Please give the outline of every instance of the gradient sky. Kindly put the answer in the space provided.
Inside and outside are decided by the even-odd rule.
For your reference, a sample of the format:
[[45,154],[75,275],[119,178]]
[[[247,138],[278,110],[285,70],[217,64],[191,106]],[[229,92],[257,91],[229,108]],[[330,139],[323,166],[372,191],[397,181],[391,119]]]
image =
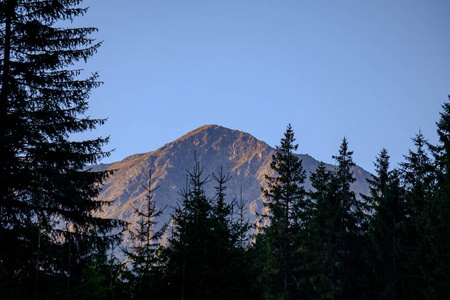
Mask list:
[[91,94],[89,115],[96,118],[109,118],[108,123],[91,133],[83,134],[82,138],[111,135],[111,141],[104,150],[117,149],[103,163],[118,161],[130,155],[154,150],[190,131],[205,124],[215,124],[247,132],[273,146],[278,145],[288,123],[292,124],[296,135],[300,153],[307,153],[319,160],[333,162],[331,156],[337,154],[342,138],[347,137],[356,163],[371,172],[376,155],[385,146],[391,155],[391,165],[396,166],[413,146],[411,139],[420,129],[431,142],[437,142],[435,123],[450,90],[450,1],[446,0],[350,0],[302,0],[288,1],[208,0],[204,1],[170,0],[85,0],[82,6],[91,6],[88,14],[75,22],[75,26],[94,26],[101,30],[94,37],[105,42],[98,53],[82,67],[88,72],[98,71],[104,84]]

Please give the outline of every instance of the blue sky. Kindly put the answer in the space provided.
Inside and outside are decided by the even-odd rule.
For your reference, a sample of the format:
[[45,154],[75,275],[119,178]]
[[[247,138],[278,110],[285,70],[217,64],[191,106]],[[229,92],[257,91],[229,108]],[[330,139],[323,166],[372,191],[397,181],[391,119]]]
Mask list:
[[373,171],[373,161],[383,146],[391,155],[391,165],[396,166],[413,146],[411,139],[420,129],[431,142],[437,142],[435,122],[450,90],[450,1],[446,0],[349,0],[321,1],[303,0],[289,1],[209,0],[205,1],[167,0],[85,0],[82,6],[91,6],[88,14],[75,22],[75,26],[94,26],[101,30],[94,37],[105,42],[98,53],[83,67],[87,72],[98,71],[104,84],[91,94],[89,115],[96,118],[110,118],[105,125],[82,138],[111,135],[111,142],[104,150],[117,149],[103,163],[118,161],[132,154],[152,151],[202,125],[215,124],[248,132],[272,146],[278,145],[288,123],[294,126],[300,153],[307,153],[319,160],[333,162],[331,156],[337,154],[342,138],[347,137],[356,163],[369,171]]

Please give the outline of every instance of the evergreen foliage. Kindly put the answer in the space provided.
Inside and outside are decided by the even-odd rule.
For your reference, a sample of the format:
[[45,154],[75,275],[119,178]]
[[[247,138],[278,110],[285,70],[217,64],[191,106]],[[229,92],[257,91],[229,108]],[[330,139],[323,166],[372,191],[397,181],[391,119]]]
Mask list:
[[158,288],[154,286],[157,276],[158,255],[159,240],[167,228],[167,224],[163,225],[160,229],[156,228],[157,223],[156,219],[161,215],[163,211],[157,207],[153,199],[154,197],[153,193],[158,187],[152,189],[152,174],[150,169],[149,176],[148,186],[144,187],[147,192],[147,199],[144,211],[142,211],[138,208],[134,207],[134,212],[138,215],[139,219],[133,228],[129,231],[131,242],[130,250],[125,250],[132,273],[130,280],[132,295],[134,299],[146,299],[149,294],[155,294]]
[[438,299],[443,299],[450,294],[450,286],[447,284],[450,280],[450,102],[443,103],[443,111],[440,115],[440,119],[437,123],[437,131],[439,138],[439,145],[428,145],[431,149],[435,160],[434,165],[435,178],[434,187],[435,192],[428,207],[429,222],[428,223],[428,233],[427,240],[430,244],[431,252],[428,254],[430,267],[427,273],[427,277],[429,299],[433,298]]
[[428,225],[431,216],[428,214],[430,205],[434,196],[434,183],[433,165],[426,148],[427,142],[420,132],[412,139],[416,148],[415,152],[410,150],[401,166],[401,171],[402,183],[405,190],[405,206],[406,216],[404,224],[405,238],[403,245],[407,254],[407,260],[404,265],[408,272],[402,277],[402,290],[406,293],[406,297],[411,298],[420,297],[425,298],[428,289],[427,278],[425,274],[428,267],[427,257],[432,249],[427,241],[428,229]]
[[[101,44],[90,38],[97,28],[62,28],[63,23],[85,15],[88,9],[79,7],[81,0],[5,0],[0,2],[0,206],[0,299],[7,299],[184,299],[447,299],[450,291],[450,102],[445,103],[437,125],[438,145],[431,145],[420,132],[413,139],[415,149],[410,151],[398,168],[391,169],[387,150],[383,149],[376,159],[374,175],[368,181],[371,186],[369,195],[357,195],[350,189],[355,180],[352,169],[355,165],[346,138],[342,141],[334,168],[321,163],[310,177],[312,189],[306,193],[304,186],[306,175],[301,161],[294,152],[299,148],[289,124],[270,164],[274,176],[266,175],[267,187],[261,191],[266,201],[262,220],[267,221],[251,239],[251,226],[245,218],[245,201],[227,201],[226,194],[230,175],[221,171],[211,175],[217,192],[211,197],[205,194],[205,186],[210,182],[196,158],[193,170],[187,174],[187,182],[170,226],[156,227],[161,211],[155,205],[150,173],[144,210],[134,209],[140,219],[130,232],[131,246],[125,252],[127,259],[122,261],[113,253],[121,240],[122,221],[100,218],[97,214],[106,203],[96,200],[102,182],[111,172],[91,172],[87,166],[110,154],[101,149],[109,140],[103,137],[85,141],[73,141],[72,135],[94,129],[106,121],[85,116],[91,91],[101,84],[96,73],[81,79],[82,70],[73,67],[94,55]],[[160,243],[164,234],[167,244]]]
[[355,179],[351,170],[354,165],[352,158],[353,152],[348,150],[348,141],[344,138],[337,156],[333,156],[337,164],[334,170],[327,170],[323,163],[319,164],[315,173],[311,174],[311,182],[314,190],[309,193],[309,198],[312,204],[311,219],[308,225],[307,254],[307,262],[306,267],[308,278],[304,279],[302,287],[306,290],[310,284],[310,298],[335,299],[353,299],[357,294],[360,299],[362,286],[360,279],[364,265],[362,261],[363,255],[364,234],[366,225],[364,205],[350,188]]
[[196,160],[193,172],[189,174],[190,186],[182,192],[182,201],[181,206],[177,208],[174,218],[174,226],[171,239],[169,241],[169,246],[166,250],[167,259],[168,283],[170,285],[169,298],[175,298],[188,299],[196,297],[205,299],[213,295],[208,287],[213,278],[212,269],[210,263],[214,256],[212,252],[212,222],[211,218],[212,210],[212,206],[210,202],[206,197],[203,186],[207,182],[208,178],[202,178],[203,169]]
[[330,298],[333,294],[333,288],[329,277],[332,273],[332,264],[329,263],[335,251],[334,238],[332,232],[335,222],[335,218],[338,207],[334,197],[336,190],[335,182],[333,180],[333,172],[327,169],[324,163],[321,162],[314,173],[311,174],[310,179],[313,190],[308,192],[309,210],[310,218],[306,226],[308,234],[305,240],[305,246],[303,250],[305,258],[305,276],[299,279],[299,288],[304,298],[315,299],[323,299]]
[[217,184],[215,200],[208,198],[204,191],[204,185],[209,182],[209,176],[203,178],[203,169],[196,159],[193,171],[188,173],[189,179],[189,185],[181,192],[182,198],[181,204],[175,211],[172,231],[167,246],[162,253],[165,288],[164,298],[171,299],[244,299],[251,289],[247,290],[250,283],[247,276],[249,269],[244,267],[247,265],[243,250],[240,246],[240,236],[243,230],[233,220],[232,204],[225,203],[226,182],[230,179],[230,175],[224,175],[221,170],[218,175],[211,175]]
[[[320,163],[315,172],[310,175],[312,188],[307,194],[303,188],[305,176],[300,160],[293,153],[297,148],[292,127],[288,126],[285,135],[275,153],[271,165],[275,175],[267,177],[267,189],[263,190],[267,213],[262,215],[268,221],[250,241],[245,242],[250,227],[243,220],[242,200],[236,213],[234,203],[225,201],[227,183],[230,177],[221,171],[211,176],[216,183],[216,195],[208,199],[203,188],[209,181],[208,176],[203,177],[203,170],[196,160],[193,172],[188,172],[189,183],[181,193],[182,201],[176,210],[168,242],[160,254],[153,252],[153,260],[158,263],[153,267],[152,285],[157,288],[150,293],[158,298],[177,299],[408,299],[446,299],[449,291],[447,285],[449,262],[449,180],[447,160],[450,105],[446,104],[438,126],[441,144],[430,145],[420,132],[413,140],[416,149],[408,154],[398,168],[391,170],[387,150],[383,149],[375,161],[375,173],[368,181],[371,187],[370,194],[359,197],[350,189],[355,180],[352,170],[354,164],[347,140],[343,139],[334,167]],[[101,280],[91,269],[89,280]]]
[[367,181],[371,184],[371,195],[364,197],[371,207],[371,215],[368,231],[369,245],[367,255],[370,272],[370,287],[367,293],[372,298],[392,299],[399,298],[403,298],[403,295],[400,282],[403,274],[402,265],[402,261],[408,255],[401,246],[404,239],[404,234],[402,227],[406,217],[404,205],[404,194],[400,184],[399,172],[396,170],[389,170],[389,156],[386,149],[382,149],[379,155],[376,159],[375,168],[376,174],[371,176],[373,177]]
[[270,222],[269,226],[263,228],[263,239],[267,247],[266,252],[267,264],[262,274],[267,288],[266,295],[270,297],[289,299],[296,298],[298,271],[295,267],[302,263],[298,251],[304,231],[304,223],[306,216],[306,210],[305,191],[303,186],[306,176],[301,161],[294,153],[298,147],[295,143],[294,131],[289,123],[280,146],[276,146],[276,151],[272,158],[271,167],[275,172],[274,178],[266,175],[267,189],[263,190],[263,194],[266,199],[265,206],[268,210],[266,217]]
[[5,299],[13,298],[78,297],[77,287],[90,270],[83,267],[92,265],[105,249],[105,244],[110,245],[113,233],[123,222],[98,218],[95,214],[105,203],[93,200],[99,194],[101,181],[107,176],[108,172],[91,172],[84,167],[108,155],[102,148],[108,141],[108,137],[85,141],[74,141],[70,139],[72,134],[94,129],[106,121],[83,116],[88,108],[88,99],[92,89],[100,85],[97,73],[87,78],[79,78],[81,71],[72,67],[77,61],[87,61],[101,45],[89,36],[96,28],[61,28],[61,22],[70,21],[85,14],[87,9],[77,7],[81,1],[75,0],[46,1],[6,0],[0,3],[0,65],[1,69],[0,116],[0,236],[3,245],[9,245],[0,249],[0,298]]

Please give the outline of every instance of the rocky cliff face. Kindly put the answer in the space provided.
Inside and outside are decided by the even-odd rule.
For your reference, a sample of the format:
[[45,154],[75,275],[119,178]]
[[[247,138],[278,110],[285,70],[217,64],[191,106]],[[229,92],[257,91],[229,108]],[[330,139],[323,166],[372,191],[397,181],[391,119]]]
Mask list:
[[[222,167],[224,173],[229,173],[233,177],[227,184],[227,197],[229,201],[240,198],[241,186],[243,200],[247,201],[249,218],[253,221],[256,212],[260,212],[263,206],[261,192],[261,187],[265,186],[265,174],[273,175],[270,164],[274,150],[264,142],[256,139],[250,134],[236,130],[232,130],[216,125],[205,125],[154,151],[130,156],[119,162],[98,167],[116,170],[113,175],[104,182],[103,191],[98,197],[102,200],[112,201],[111,205],[105,209],[102,215],[109,218],[118,218],[134,223],[133,206],[138,208],[145,204],[146,198],[146,192],[144,188],[148,183],[149,171],[152,170],[152,187],[160,186],[154,193],[154,200],[159,208],[166,208],[162,217],[161,223],[170,221],[172,208],[176,206],[180,198],[179,191],[186,186],[186,170],[191,171],[194,165],[195,155],[204,169],[205,177],[213,173],[218,173]],[[371,174],[359,167],[355,167],[353,171],[357,180],[352,188],[358,193],[368,194],[369,188],[365,179]],[[319,162],[309,155],[299,154],[308,175],[315,170]],[[215,192],[214,187],[216,182],[210,181],[205,188],[207,195],[212,197]],[[306,184],[306,190],[310,188],[309,179]]]

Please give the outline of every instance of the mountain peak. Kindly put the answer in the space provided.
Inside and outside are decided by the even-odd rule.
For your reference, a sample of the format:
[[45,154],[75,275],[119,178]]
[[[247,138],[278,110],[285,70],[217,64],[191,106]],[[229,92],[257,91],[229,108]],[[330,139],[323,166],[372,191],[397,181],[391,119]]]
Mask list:
[[[186,186],[186,170],[192,170],[195,156],[203,168],[205,178],[210,174],[219,172],[221,168],[232,176],[231,180],[227,183],[227,199],[231,201],[241,197],[240,191],[242,187],[242,200],[247,201],[249,218],[253,220],[256,212],[260,212],[263,207],[261,189],[266,184],[265,175],[273,176],[270,166],[274,149],[264,142],[257,139],[249,133],[231,129],[217,125],[212,124],[202,126],[192,131],[154,151],[131,156],[109,167],[117,171],[104,182],[99,199],[113,202],[110,206],[105,209],[103,216],[117,218],[133,223],[135,217],[132,213],[132,207],[140,207],[144,205],[147,193],[143,187],[148,180],[149,171],[152,170],[152,188],[159,186],[154,195],[154,201],[160,208],[167,207],[162,223],[170,220],[171,208],[176,206],[179,196],[178,192]],[[318,164],[316,160],[307,155],[299,155],[308,174],[314,171]],[[205,186],[205,193],[212,197],[215,193],[214,180]],[[359,185],[356,191],[366,193],[368,189],[366,181],[357,179]],[[369,177],[368,172],[363,173],[353,172],[362,177]],[[310,182],[306,182],[306,189],[310,188]]]
[[211,134],[215,135],[220,134],[229,134],[232,132],[238,132],[237,130],[233,130],[225,127],[213,124],[208,124],[210,125],[204,125],[193,130],[187,133],[178,139],[174,141],[174,142],[182,140],[185,140],[193,136],[200,135]]
[[[252,149],[264,147],[265,148],[269,147],[266,143],[258,140],[250,134],[242,131],[231,129],[222,126],[211,124],[213,125],[205,125],[193,130],[174,141],[167,144],[158,150],[166,150],[173,147],[187,149],[186,155],[193,150],[200,152],[204,149],[212,149],[217,152],[221,149],[228,149],[228,150],[240,148],[241,152],[246,152]],[[246,149],[242,149],[243,144],[244,145],[249,148]]]

